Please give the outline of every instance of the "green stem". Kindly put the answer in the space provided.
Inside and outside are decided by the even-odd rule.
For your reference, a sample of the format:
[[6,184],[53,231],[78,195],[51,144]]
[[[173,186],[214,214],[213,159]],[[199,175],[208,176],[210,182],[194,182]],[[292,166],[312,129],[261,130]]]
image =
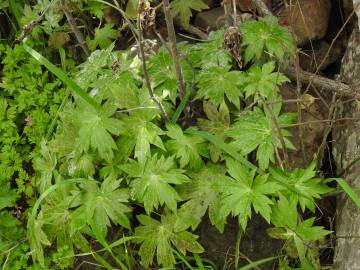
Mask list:
[[242,230],[240,223],[239,226],[236,239],[235,254],[235,269],[238,269],[240,256],[240,247],[241,239],[243,235],[244,232],[243,229]]

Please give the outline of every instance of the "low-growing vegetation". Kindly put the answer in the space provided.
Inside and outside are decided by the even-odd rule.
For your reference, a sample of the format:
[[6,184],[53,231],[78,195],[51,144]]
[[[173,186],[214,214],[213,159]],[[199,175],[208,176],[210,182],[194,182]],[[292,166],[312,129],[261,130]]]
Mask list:
[[[283,72],[296,56],[296,46],[290,31],[279,24],[276,17],[270,16],[251,20],[210,33],[206,42],[175,42],[170,31],[175,31],[169,20],[168,1],[40,1],[8,1],[0,2],[1,18],[0,151],[0,261],[3,269],[117,269],[216,269],[203,254],[205,250],[200,243],[197,229],[205,218],[222,233],[230,217],[238,219],[237,246],[232,267],[248,270],[270,261],[280,269],[323,269],[319,256],[321,245],[333,232],[316,223],[317,200],[332,193],[336,180],[359,206],[359,199],[342,179],[325,179],[318,173],[317,157],[307,157],[309,166],[292,170],[286,153],[302,147],[292,143],[292,135],[289,129],[295,123],[298,112],[283,112],[279,87],[290,81]],[[260,215],[270,226],[268,235],[283,242],[283,248],[273,257],[246,263],[240,257],[239,244],[253,215]],[[175,0],[170,3],[170,14],[183,29],[188,29],[192,10],[200,10],[208,7],[200,0]],[[165,17],[169,33],[168,40],[161,38],[156,42],[146,37],[156,23],[156,12]]]

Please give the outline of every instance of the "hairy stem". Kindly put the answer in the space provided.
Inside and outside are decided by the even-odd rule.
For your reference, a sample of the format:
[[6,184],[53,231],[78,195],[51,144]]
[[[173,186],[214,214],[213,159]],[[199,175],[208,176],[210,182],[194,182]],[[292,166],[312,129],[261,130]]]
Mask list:
[[159,109],[162,118],[167,122],[169,121],[169,118],[161,103],[154,94],[153,90],[151,86],[150,79],[148,73],[146,62],[146,58],[144,49],[143,36],[143,32],[140,23],[140,18],[138,18],[138,27],[139,41],[138,39],[140,54],[141,54],[142,64],[144,74],[145,82],[147,88],[150,96],[153,101],[155,102]]
[[180,64],[180,59],[178,50],[176,44],[176,38],[173,20],[172,14],[171,13],[169,0],[162,0],[163,6],[166,23],[171,53],[174,63],[179,90],[179,95],[181,100],[185,95],[185,85]]

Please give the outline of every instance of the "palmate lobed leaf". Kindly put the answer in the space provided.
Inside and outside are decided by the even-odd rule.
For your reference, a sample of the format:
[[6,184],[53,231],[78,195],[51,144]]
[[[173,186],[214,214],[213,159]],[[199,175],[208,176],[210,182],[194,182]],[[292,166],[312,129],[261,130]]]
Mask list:
[[[266,169],[269,165],[270,161],[274,162],[274,154],[275,148],[283,148],[277,130],[272,126],[274,125],[270,116],[267,116],[261,109],[256,107],[254,111],[250,111],[240,114],[236,122],[226,133],[226,135],[235,140],[230,144],[243,154],[247,154],[257,149],[256,157],[259,163],[259,167],[262,169]],[[279,125],[283,125],[286,123],[291,123],[296,114],[289,113],[285,113],[279,116],[278,114],[280,110],[278,108],[277,112],[275,111],[275,116]],[[295,148],[290,141],[285,137],[290,137],[290,133],[286,129],[282,128],[281,133],[285,142],[285,146],[291,149]]]
[[105,49],[111,45],[112,41],[118,37],[119,36],[119,32],[117,30],[113,29],[114,24],[106,24],[104,27],[95,29],[95,35],[93,40],[88,39],[87,37],[87,42],[89,46],[92,50],[95,50],[98,45],[101,49]]
[[272,178],[288,187],[287,189],[283,191],[283,194],[289,198],[293,199],[297,204],[298,202],[303,212],[306,208],[315,213],[315,199],[320,199],[322,195],[327,193],[333,190],[323,183],[321,179],[316,177],[316,162],[314,161],[305,169],[296,169],[292,171],[284,171],[278,168],[270,167],[269,171]]
[[230,102],[234,104],[238,108],[240,108],[240,103],[239,96],[242,94],[241,85],[245,80],[244,74],[240,71],[230,71],[230,65],[225,67],[212,67],[206,70],[203,70],[199,75],[197,79],[197,85],[199,89],[196,95],[196,99],[203,99],[211,101],[215,105],[220,105],[224,100],[225,95]]
[[[165,95],[168,91],[169,98],[174,105],[175,103],[178,92],[178,83],[176,77],[176,73],[171,55],[165,48],[161,48],[157,53],[150,58],[149,63],[148,72],[154,86],[154,90],[157,94],[159,96]],[[188,62],[181,58],[180,63],[183,76],[185,81],[191,81],[193,77],[194,73],[193,68]],[[186,44],[182,44],[178,47],[180,52],[184,50],[188,47]]]
[[172,153],[179,161],[180,167],[183,168],[188,165],[190,169],[199,169],[203,164],[202,157],[208,157],[208,149],[204,139],[200,137],[192,135],[186,134],[186,130],[184,133],[178,125],[168,124],[167,127],[167,136],[172,138],[166,142],[166,149]]
[[264,64],[260,67],[254,64],[247,72],[246,79],[246,83],[242,84],[244,85],[243,90],[247,97],[254,96],[257,92],[263,97],[269,100],[275,97],[279,91],[279,86],[286,82],[290,82],[288,78],[282,74],[278,72],[274,72],[275,68],[275,62],[269,62]]
[[135,229],[135,236],[142,238],[135,241],[141,243],[139,252],[143,265],[147,267],[152,264],[156,252],[157,263],[164,267],[173,267],[176,261],[172,250],[175,248],[185,255],[187,251],[195,253],[200,253],[204,251],[201,245],[197,242],[198,236],[184,230],[175,232],[174,228],[175,226],[175,217],[170,214],[165,214],[161,216],[161,222],[145,215],[141,215],[137,217],[141,225]]
[[151,157],[150,145],[154,145],[161,149],[165,151],[165,148],[161,139],[160,135],[166,134],[159,126],[152,122],[155,116],[155,115],[147,110],[143,112],[139,113],[135,113],[128,115],[121,116],[121,120],[124,124],[124,130],[120,133],[125,136],[134,138],[133,144],[134,152],[134,157],[138,159],[139,162],[144,163],[147,158]]
[[166,158],[163,156],[159,157],[155,154],[144,163],[142,163],[132,160],[127,164],[121,166],[122,170],[126,172],[131,180],[130,185],[132,196],[139,202],[144,203],[144,207],[147,213],[149,214],[155,209],[165,204],[169,209],[175,212],[177,208],[177,201],[180,201],[180,197],[178,193],[172,185],[181,185],[191,180],[184,174],[184,170],[176,168],[173,157]]
[[274,238],[287,240],[292,242],[295,246],[300,260],[304,261],[306,253],[306,247],[310,241],[314,241],[323,239],[327,235],[331,233],[320,226],[312,226],[316,218],[310,218],[302,222],[298,222],[298,217],[296,208],[297,204],[296,200],[292,198],[288,201],[285,196],[280,195],[280,198],[276,204],[272,208],[271,223],[279,228],[272,228],[268,230],[269,235]]
[[180,17],[180,21],[183,27],[186,29],[188,28],[190,19],[192,15],[192,10],[200,11],[204,9],[207,9],[209,7],[201,0],[185,0],[187,1],[179,0],[175,0],[171,3],[171,7],[173,15],[174,16],[179,15]]
[[123,188],[119,188],[121,181],[110,177],[105,179],[99,188],[98,183],[89,183],[82,186],[83,190],[79,193],[80,199],[80,206],[72,214],[71,223],[72,231],[74,232],[83,228],[86,224],[90,225],[92,221],[95,222],[103,236],[105,237],[107,233],[107,229],[111,226],[110,220],[114,223],[120,225],[125,228],[130,229],[130,223],[127,214],[133,210],[127,204],[130,198],[128,189]]
[[220,193],[215,188],[215,183],[225,177],[225,169],[221,166],[209,163],[198,172],[191,174],[191,182],[181,186],[178,189],[182,199],[186,200],[184,204],[182,204],[177,213],[175,227],[175,231],[184,230],[190,227],[194,230],[198,227],[203,217],[208,210],[209,217],[212,224],[216,226],[219,231],[223,233],[224,225],[226,220],[221,218],[220,212],[221,206]]
[[267,16],[256,21],[252,20],[241,24],[240,29],[242,34],[243,40],[242,44],[245,48],[245,62],[247,63],[254,60],[259,60],[266,55],[270,55],[270,58],[275,58],[279,60],[283,59],[285,54],[295,54],[295,43],[289,30],[279,25],[277,17]]
[[232,159],[227,159],[226,162],[227,169],[230,176],[219,180],[215,185],[217,191],[221,193],[221,205],[222,203],[221,212],[222,218],[226,218],[230,213],[234,216],[238,216],[241,227],[245,230],[247,225],[248,219],[251,218],[252,208],[263,217],[266,221],[270,222],[271,206],[273,203],[269,196],[277,193],[283,188],[275,182],[270,180],[268,175],[261,175],[255,176],[255,170],[250,170]]
[[[220,104],[219,108],[211,103],[204,101],[203,104],[203,109],[208,119],[199,118],[197,121],[198,127],[202,130],[209,132],[214,135],[218,136],[220,138],[225,141],[225,134],[230,126],[230,115],[229,110],[225,102]],[[223,155],[221,150],[217,146],[213,144],[209,144],[208,149],[209,147],[209,152],[211,160],[215,163],[223,159]]]
[[47,145],[45,140],[44,139],[41,143],[40,148],[40,153],[34,158],[33,163],[34,168],[36,171],[35,184],[40,191],[43,192],[47,189],[52,185],[53,176],[56,168],[57,163],[57,159],[55,154],[51,152]]
[[214,67],[227,67],[232,65],[232,59],[229,52],[223,48],[224,34],[224,30],[219,30],[217,31],[213,31],[209,33],[208,41],[195,44],[190,47],[184,47],[188,50],[183,51],[183,54],[187,55],[188,58],[191,62],[194,67],[204,70]]
[[113,151],[117,149],[115,142],[111,135],[119,135],[123,127],[123,123],[115,118],[111,117],[115,109],[104,105],[100,111],[97,111],[85,105],[86,106],[81,106],[71,112],[74,118],[78,131],[78,139],[76,144],[80,152],[86,152],[90,149],[92,149],[99,152],[100,157],[108,161],[112,159],[114,154]]

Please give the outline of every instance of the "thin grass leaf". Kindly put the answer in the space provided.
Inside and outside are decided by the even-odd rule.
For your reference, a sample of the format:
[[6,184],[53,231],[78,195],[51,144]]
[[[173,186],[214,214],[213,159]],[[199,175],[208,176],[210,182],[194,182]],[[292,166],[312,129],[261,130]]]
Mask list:
[[42,65],[43,65],[63,82],[79,96],[87,103],[91,106],[98,110],[101,108],[100,104],[98,103],[89,95],[77,84],[72,80],[60,69],[54,65],[48,60],[35,50],[25,44],[23,44],[24,49],[35,59]]
[[205,270],[205,268],[201,259],[199,255],[198,254],[194,254],[194,258],[197,264],[199,270]]
[[356,205],[360,210],[360,199],[359,197],[354,190],[344,179],[338,178],[332,178],[328,180],[335,180],[347,194]]
[[[88,252],[80,253],[73,255],[75,256],[68,256],[58,258],[60,259],[66,259],[74,257],[82,257],[96,254],[97,253],[108,251],[112,249],[113,248],[126,243],[127,242],[137,239],[141,238],[140,237],[132,236],[128,237],[124,237],[119,239],[106,247],[99,250]],[[2,255],[1,253],[0,255]]]
[[181,101],[174,114],[171,119],[171,123],[176,124],[180,116],[187,104],[189,100],[191,93],[191,91],[187,91],[187,92],[184,97]]
[[82,178],[76,178],[74,179],[68,179],[58,183],[54,185],[49,188],[44,192],[41,195],[37,200],[35,203],[30,216],[29,219],[29,223],[31,220],[35,220],[38,210],[43,200],[50,194],[58,188],[65,185],[72,184],[77,184],[87,182],[97,182],[94,180]]
[[106,260],[96,253],[94,253],[92,254],[95,260],[99,263],[105,268],[109,270],[114,270],[114,269]]
[[14,16],[18,25],[19,29],[21,27],[21,23],[22,13],[20,9],[19,10],[19,5],[17,4],[15,0],[9,0],[10,7],[12,15],[13,13],[14,15]]
[[184,256],[179,252],[175,249],[173,249],[173,251],[176,255],[186,266],[189,270],[195,270],[186,259],[185,256]]
[[114,254],[111,248],[109,248],[109,245],[106,240],[103,236],[99,228],[96,223],[91,220],[91,224],[90,225],[93,233],[95,237],[100,243],[102,245],[107,248],[111,256],[122,270],[128,270],[128,269]]
[[245,158],[235,151],[227,144],[217,137],[205,131],[192,130],[188,130],[187,133],[194,135],[200,136],[209,141],[228,154],[234,158],[246,167],[252,170],[256,170],[260,173],[264,173],[264,171],[254,165]]
[[279,257],[268,257],[270,258],[265,258],[251,263],[245,266],[238,269],[239,270],[249,270],[254,268],[265,263],[272,261],[278,258]]

